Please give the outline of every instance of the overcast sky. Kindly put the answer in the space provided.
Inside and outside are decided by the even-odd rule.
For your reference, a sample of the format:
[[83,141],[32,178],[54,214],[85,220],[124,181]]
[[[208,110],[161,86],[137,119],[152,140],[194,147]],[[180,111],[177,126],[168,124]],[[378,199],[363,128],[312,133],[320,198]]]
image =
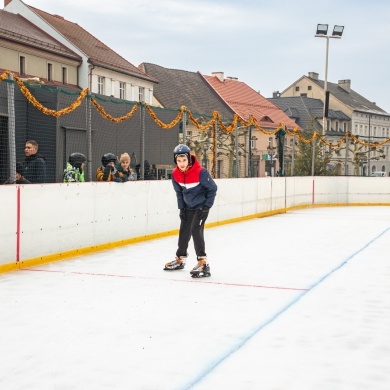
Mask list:
[[336,83],[342,79],[351,79],[351,88],[390,113],[390,79],[388,74],[390,67],[390,0],[328,0],[324,1],[286,0],[271,1],[267,0],[180,0],[26,0],[25,3],[50,13],[60,15],[80,25],[136,66],[143,62],[148,62],[169,68],[200,72],[209,76],[213,71],[223,71],[226,76],[236,77],[266,97],[271,97],[274,91],[282,91],[302,76],[311,71],[319,73],[320,79],[324,79],[325,67],[326,39],[314,37],[318,22],[329,24],[329,35],[336,24],[346,26],[342,39],[329,39],[328,81]]

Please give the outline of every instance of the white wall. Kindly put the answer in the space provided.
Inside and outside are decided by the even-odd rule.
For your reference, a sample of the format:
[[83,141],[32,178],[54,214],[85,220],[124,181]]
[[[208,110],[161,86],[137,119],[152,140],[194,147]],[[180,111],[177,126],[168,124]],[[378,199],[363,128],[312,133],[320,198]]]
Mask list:
[[[24,186],[8,185],[0,186],[0,213],[2,220],[0,227],[0,272],[2,265],[13,264],[26,260],[54,256],[61,257],[66,251],[87,250],[92,251],[98,247],[111,243],[113,247],[134,238],[142,239],[152,235],[161,234],[177,230],[179,226],[179,220],[175,193],[169,180],[120,183],[62,183]],[[277,212],[284,212],[290,208],[309,205],[354,204],[390,204],[390,178],[359,177],[290,177],[279,178],[217,179],[218,192],[214,206],[209,215],[208,224],[228,222],[232,220],[265,215]],[[18,229],[18,212],[20,216],[20,228]]]

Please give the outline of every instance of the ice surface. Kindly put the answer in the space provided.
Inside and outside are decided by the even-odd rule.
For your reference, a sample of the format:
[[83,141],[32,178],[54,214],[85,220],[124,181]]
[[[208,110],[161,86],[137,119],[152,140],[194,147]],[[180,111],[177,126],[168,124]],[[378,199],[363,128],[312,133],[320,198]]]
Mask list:
[[189,272],[196,262],[191,241],[189,250],[190,257],[185,270],[163,271],[164,263],[173,259],[178,237],[169,237],[15,272],[0,275],[0,390],[104,389],[169,390],[175,389],[306,390],[388,390],[390,381],[390,269],[389,252],[390,230],[390,207],[341,207],[307,209],[205,230],[206,246],[212,274],[211,278],[191,279]]

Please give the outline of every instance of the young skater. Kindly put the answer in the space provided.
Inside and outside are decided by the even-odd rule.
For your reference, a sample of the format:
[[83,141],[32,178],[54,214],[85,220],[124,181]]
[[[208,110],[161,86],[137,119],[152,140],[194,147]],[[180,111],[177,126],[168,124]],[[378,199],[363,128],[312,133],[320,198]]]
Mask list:
[[117,162],[117,157],[112,153],[106,153],[101,157],[102,166],[97,169],[96,173],[96,177],[98,181],[104,181],[108,182],[113,181],[115,182],[118,177],[122,178],[123,177],[123,173],[117,171],[115,167],[115,165]]
[[184,268],[188,256],[187,252],[188,244],[192,236],[198,263],[190,272],[192,277],[204,277],[211,276],[205,248],[204,233],[204,225],[209,213],[209,209],[213,206],[214,201],[217,191],[217,186],[208,171],[200,165],[195,155],[192,154],[188,146],[180,143],[174,150],[174,161],[176,166],[172,173],[172,181],[174,189],[176,193],[181,222],[178,241],[178,248],[176,252],[176,256],[174,260],[166,264],[164,270],[178,270]]
[[76,152],[69,155],[67,166],[64,171],[63,176],[63,182],[85,182],[84,172],[85,162],[86,164],[86,159],[85,155],[81,153]]

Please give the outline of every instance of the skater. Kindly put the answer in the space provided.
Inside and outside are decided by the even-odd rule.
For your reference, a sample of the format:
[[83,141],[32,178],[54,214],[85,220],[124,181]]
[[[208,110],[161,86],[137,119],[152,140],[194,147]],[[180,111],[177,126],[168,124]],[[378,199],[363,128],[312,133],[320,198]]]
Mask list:
[[102,166],[97,169],[96,173],[96,177],[98,181],[104,181],[108,182],[112,181],[115,182],[117,178],[121,178],[123,177],[123,173],[117,171],[116,167],[115,166],[117,162],[117,157],[112,153],[106,153],[101,157]]
[[181,222],[178,241],[178,248],[176,252],[176,256],[174,260],[166,264],[164,270],[178,270],[184,268],[188,256],[187,251],[189,240],[193,238],[194,245],[198,263],[190,272],[192,277],[206,277],[211,275],[206,253],[205,249],[204,232],[204,225],[209,213],[209,210],[213,205],[217,190],[217,186],[208,171],[200,165],[195,155],[193,155],[187,145],[181,144],[174,148],[174,161],[176,166],[172,173],[172,181],[174,189],[176,193]]
[[85,167],[86,159],[85,155],[81,153],[76,152],[69,155],[67,166],[64,171],[63,176],[63,182],[67,183],[70,182],[85,182]]

